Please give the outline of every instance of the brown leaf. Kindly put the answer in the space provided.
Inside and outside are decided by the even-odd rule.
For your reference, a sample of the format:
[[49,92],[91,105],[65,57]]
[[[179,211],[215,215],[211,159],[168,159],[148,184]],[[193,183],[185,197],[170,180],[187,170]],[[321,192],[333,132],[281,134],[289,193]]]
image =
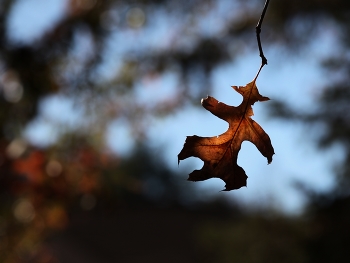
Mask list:
[[178,156],[178,161],[183,160],[191,156],[199,158],[205,162],[201,170],[194,170],[189,176],[188,181],[201,181],[213,178],[220,178],[226,183],[224,191],[238,189],[246,185],[247,176],[245,172],[241,167],[237,165],[237,157],[243,141],[251,141],[258,149],[262,155],[266,157],[270,164],[274,151],[269,137],[261,127],[261,126],[250,118],[253,114],[252,106],[255,102],[269,100],[269,98],[260,95],[256,86],[255,80],[243,87],[231,86],[235,90],[243,96],[243,102],[237,107],[227,105],[218,101],[214,98],[209,96],[205,99],[202,99],[202,106],[216,116],[228,122],[229,126],[228,130],[224,133],[218,136],[210,137],[188,136],[182,149]]

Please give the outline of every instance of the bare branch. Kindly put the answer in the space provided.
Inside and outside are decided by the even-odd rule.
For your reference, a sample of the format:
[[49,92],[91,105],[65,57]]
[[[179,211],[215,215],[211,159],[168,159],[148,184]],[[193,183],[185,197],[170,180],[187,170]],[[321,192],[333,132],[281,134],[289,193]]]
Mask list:
[[260,38],[261,28],[266,11],[268,7],[269,1],[270,0],[266,0],[261,16],[258,23],[256,27],[256,33],[258,45],[259,51],[259,56],[260,56],[262,60],[261,64],[261,68],[265,65],[267,65],[267,60],[265,56],[264,55],[262,47]]

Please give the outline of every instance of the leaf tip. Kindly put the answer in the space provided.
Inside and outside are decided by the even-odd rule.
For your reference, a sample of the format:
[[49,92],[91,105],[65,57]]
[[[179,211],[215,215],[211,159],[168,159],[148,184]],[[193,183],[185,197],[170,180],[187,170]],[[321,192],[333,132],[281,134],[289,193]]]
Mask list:
[[204,100],[202,97],[201,102],[201,104],[204,108],[208,110],[208,108],[216,107],[214,106],[219,102],[216,99],[210,96],[207,96]]
[[271,163],[273,158],[272,159],[274,152],[271,156],[267,157],[268,163],[269,165]]
[[247,186],[246,182],[244,185],[242,185],[230,188],[229,186],[228,188],[226,184],[225,187],[222,191],[221,189],[221,192],[227,192],[233,190],[237,190],[243,187],[247,187]]
[[238,92],[239,88],[238,86],[231,86],[232,88]]

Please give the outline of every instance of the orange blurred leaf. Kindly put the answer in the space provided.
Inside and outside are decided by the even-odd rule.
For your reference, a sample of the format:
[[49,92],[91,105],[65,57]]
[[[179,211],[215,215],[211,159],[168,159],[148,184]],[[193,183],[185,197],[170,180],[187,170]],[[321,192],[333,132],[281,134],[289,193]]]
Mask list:
[[26,158],[20,159],[14,162],[13,165],[13,170],[17,173],[24,177],[31,183],[35,185],[38,185],[43,183],[45,176],[45,171],[44,167],[45,161],[45,157],[43,153],[39,151],[33,151],[29,153],[29,154]]
[[46,226],[52,229],[57,229],[55,230],[63,229],[67,226],[68,222],[68,216],[64,206],[57,204],[50,207],[47,207],[45,212],[44,214],[45,222]]

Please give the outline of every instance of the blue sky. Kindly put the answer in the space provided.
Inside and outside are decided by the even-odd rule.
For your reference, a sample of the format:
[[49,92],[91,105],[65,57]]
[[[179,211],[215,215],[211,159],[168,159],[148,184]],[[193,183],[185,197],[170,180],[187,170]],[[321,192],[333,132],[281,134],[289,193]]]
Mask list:
[[[252,144],[244,141],[237,163],[243,167],[248,176],[248,187],[226,193],[219,192],[224,188],[224,183],[218,179],[195,183],[207,196],[224,195],[241,203],[254,206],[271,205],[289,213],[297,213],[302,207],[304,201],[302,196],[291,184],[295,179],[320,190],[328,189],[332,184],[332,165],[342,158],[341,150],[336,147],[328,151],[321,151],[314,147],[313,141],[317,132],[304,127],[297,123],[288,123],[271,119],[267,113],[268,102],[255,103],[253,119],[259,123],[270,136],[276,153],[271,164],[267,166],[267,161]],[[257,85],[261,94],[272,99],[282,99],[301,109],[315,109],[314,101],[329,78],[319,69],[319,61],[333,51],[336,44],[333,30],[325,30],[297,55],[288,54],[279,47],[264,47],[269,64],[264,67],[257,81]],[[180,169],[177,164],[177,155],[180,151],[187,135],[216,136],[227,130],[227,124],[202,108],[187,107],[164,119],[152,119],[148,133],[150,139],[154,144],[163,148],[166,160],[173,169],[179,169],[189,174],[193,168],[198,169],[202,167],[202,162],[194,158],[181,162]],[[43,32],[50,29],[55,22],[65,13],[65,0],[20,0],[9,21],[13,41],[29,42],[41,37]],[[257,51],[244,53],[235,63],[228,63],[216,69],[213,80],[214,94],[201,94],[205,97],[210,95],[227,104],[238,105],[241,101],[241,96],[232,89],[232,85],[245,85],[253,79],[260,65],[260,60]],[[42,103],[41,115],[27,128],[26,135],[32,142],[40,144],[51,144],[55,139],[55,127],[52,123],[64,123],[72,126],[82,113],[75,111],[73,101],[61,95],[47,97]],[[126,153],[134,145],[130,132],[121,119],[111,123],[106,133],[109,147],[117,153]],[[142,100],[148,97],[171,97],[172,92],[176,91],[176,77],[169,72],[153,82],[146,92],[141,82],[138,87],[139,91],[137,99]],[[226,18],[216,19],[225,9],[225,1],[220,1],[217,10],[207,17],[201,26],[203,34],[210,34],[214,31],[219,31]],[[163,16],[154,17],[153,26],[160,28],[146,33],[150,38],[142,40],[142,44],[162,48],[162,44],[156,41],[161,33],[165,35],[167,27]],[[126,48],[121,45],[123,37],[133,39],[134,35],[127,33],[124,35],[116,35],[112,42],[120,44],[114,49],[110,50],[110,56],[121,54]],[[110,68],[118,68],[118,63],[111,59],[102,70],[107,78]]]

